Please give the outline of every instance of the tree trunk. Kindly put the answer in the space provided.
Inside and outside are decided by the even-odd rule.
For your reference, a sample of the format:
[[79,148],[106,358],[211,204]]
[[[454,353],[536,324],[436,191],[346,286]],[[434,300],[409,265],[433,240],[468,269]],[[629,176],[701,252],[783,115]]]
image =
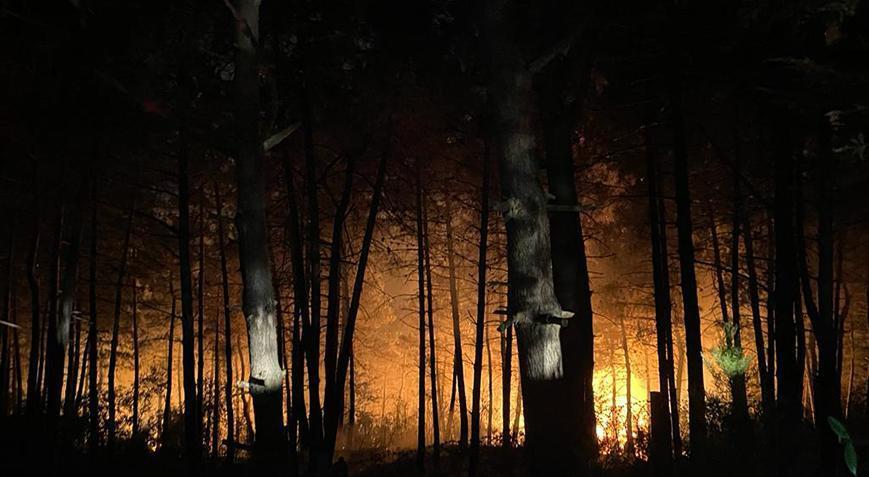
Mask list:
[[201,423],[197,401],[195,341],[193,306],[193,292],[190,249],[189,161],[187,148],[183,136],[180,140],[182,149],[178,156],[178,204],[179,216],[178,229],[179,267],[181,290],[182,355],[184,414],[184,441],[186,457],[195,462],[201,458]]
[[204,391],[204,364],[205,360],[204,343],[204,318],[205,308],[204,301],[205,279],[205,251],[204,247],[205,219],[204,208],[201,202],[199,207],[198,260],[197,287],[197,359],[196,406],[196,414],[199,419],[199,425],[201,429],[203,417]]
[[[9,327],[4,327],[0,332],[2,335],[2,343],[0,343],[0,376],[0,418],[6,417],[9,410],[10,394],[10,344],[9,335],[13,332],[15,328]],[[9,245],[7,251],[7,270],[6,291],[3,301],[2,319],[10,323],[14,323],[11,318],[12,302],[15,294],[14,287],[14,253],[15,237],[12,228],[9,229]]]
[[110,358],[108,374],[108,417],[107,428],[109,445],[114,446],[116,438],[116,408],[115,377],[117,361],[117,352],[119,339],[120,319],[124,282],[128,261],[128,255],[129,245],[132,228],[132,222],[134,206],[131,206],[128,216],[122,246],[121,256],[115,288],[115,296],[112,331],[110,350]]
[[486,283],[489,210],[489,187],[490,175],[489,166],[490,162],[488,147],[484,147],[483,156],[483,173],[480,204],[480,234],[478,264],[477,291],[477,309],[475,329],[472,400],[471,405],[470,463],[469,476],[476,476],[479,455],[480,437],[480,411],[482,359],[486,306]]
[[89,260],[89,330],[88,353],[88,380],[89,438],[88,442],[89,450],[93,454],[99,446],[100,439],[99,432],[99,392],[97,379],[98,375],[98,344],[99,340],[97,324],[97,298],[96,294],[97,266],[96,260],[97,254],[97,211],[95,186],[91,184],[91,220]]
[[425,457],[426,435],[425,368],[426,364],[425,339],[426,314],[425,301],[425,287],[423,237],[422,197],[423,193],[420,176],[421,172],[418,160],[416,166],[416,230],[417,252],[418,300],[418,315],[419,319],[418,328],[419,345],[418,374],[417,438],[416,463],[418,468],[423,470]]
[[689,399],[689,427],[692,457],[698,457],[702,460],[704,454],[707,428],[704,379],[703,372],[701,326],[696,282],[691,205],[687,151],[687,142],[681,102],[681,87],[675,79],[670,94],[672,118],[670,123],[673,130],[673,146],[679,263],[686,341]]
[[235,451],[235,422],[232,392],[233,380],[232,357],[232,335],[229,281],[226,251],[227,245],[225,235],[223,205],[220,189],[215,183],[214,187],[217,218],[218,241],[220,256],[223,318],[224,322],[224,344],[225,378],[224,395],[227,419],[227,452],[226,457],[228,462],[233,462]]
[[285,184],[287,188],[288,216],[288,239],[291,257],[294,295],[294,305],[292,339],[292,413],[295,424],[299,429],[301,436],[301,444],[306,445],[310,444],[304,392],[305,352],[303,344],[303,338],[309,325],[308,293],[304,262],[303,241],[292,171],[289,155],[285,154],[283,158],[283,168]]
[[440,449],[440,420],[437,379],[434,320],[432,275],[431,271],[430,242],[428,226],[428,210],[424,196],[422,200],[423,244],[428,320],[429,348],[429,367],[431,394],[433,453],[435,460],[439,459]]
[[[580,449],[583,466],[589,466],[596,459],[597,445],[593,389],[594,345],[592,303],[581,214],[574,169],[573,136],[583,107],[584,97],[590,81],[591,60],[590,47],[586,47],[581,58],[566,58],[560,63],[551,67],[552,71],[544,74],[545,84],[540,92],[548,192],[553,197],[550,203],[559,209],[549,211],[550,236],[555,294],[564,309],[575,312],[576,317],[573,323],[559,331],[563,354],[565,394],[574,402],[562,410],[566,419],[573,422],[571,440]],[[571,67],[570,63],[580,63],[579,68]]]
[[212,411],[211,436],[212,448],[211,450],[212,458],[216,460],[219,455],[220,401],[220,354],[219,350],[220,336],[220,314],[216,312],[214,322],[214,340],[212,354],[213,352],[212,391]]
[[351,197],[355,160],[351,155],[347,161],[345,172],[345,179],[341,197],[335,212],[333,224],[328,277],[326,334],[324,354],[325,376],[325,395],[332,394],[335,383],[335,376],[338,347],[338,337],[340,324],[341,300],[342,260],[344,225]]
[[[748,274],[748,292],[751,309],[759,382],[761,390],[761,402],[764,422],[767,423],[772,414],[775,402],[773,376],[769,373],[762,326],[758,280],[754,254],[754,239],[750,219],[744,212],[740,210],[740,215],[742,219],[742,232],[745,251],[746,266]],[[767,339],[772,340],[771,334]]]
[[169,283],[171,303],[170,319],[170,323],[167,341],[167,366],[166,391],[162,419],[161,437],[164,447],[167,443],[167,433],[171,420],[171,396],[172,388],[173,368],[174,334],[175,328],[176,306],[177,301],[174,288],[174,278],[170,275]]
[[513,445],[510,428],[510,415],[512,383],[513,328],[508,326],[502,335],[503,339],[501,340],[502,350],[502,446],[506,448]]
[[794,203],[794,193],[793,184],[794,172],[789,139],[784,132],[780,130],[778,149],[775,153],[775,190],[774,209],[775,231],[775,256],[774,321],[776,349],[777,404],[776,415],[777,421],[775,447],[778,472],[786,476],[792,460],[792,442],[799,426],[801,411],[801,391],[798,387],[799,370],[796,364],[796,338],[793,308],[794,299],[793,292],[797,277],[794,265],[794,229],[793,225]]
[[487,357],[487,373],[488,389],[487,412],[487,429],[486,440],[487,444],[491,444],[493,417],[493,390],[492,367],[492,361],[491,346],[489,334],[489,325],[484,323],[484,338]]
[[676,440],[680,440],[678,416],[678,396],[670,396],[669,378],[673,373],[673,357],[669,352],[672,348],[667,345],[672,339],[672,305],[670,294],[669,262],[665,220],[666,215],[663,209],[663,202],[659,200],[660,192],[657,185],[657,173],[655,165],[655,155],[652,145],[651,132],[646,130],[647,178],[652,252],[656,334],[660,401],[665,403],[668,410],[670,435],[666,435],[662,432],[657,432],[656,441],[661,448],[666,445],[669,450]]
[[626,452],[629,458],[633,457],[634,453],[633,419],[632,404],[632,375],[631,362],[626,329],[623,315],[619,315],[619,323],[621,338],[621,345],[624,358],[625,371],[626,407],[626,419],[625,423],[626,437]]
[[355,277],[352,296],[341,341],[336,370],[336,385],[332,394],[326,396],[325,433],[324,449],[330,461],[334,454],[338,427],[341,413],[343,413],[345,385],[352,348],[355,325],[360,304],[368,258],[370,250],[385,177],[386,166],[389,154],[389,144],[392,140],[391,135],[387,135],[387,150],[380,159],[369,212],[367,219]]
[[459,434],[458,445],[460,449],[464,449],[468,441],[468,413],[464,373],[464,367],[460,321],[460,306],[457,285],[452,219],[451,200],[446,200],[446,226],[447,260],[449,279],[450,302],[451,308],[454,349],[453,363],[459,406]]
[[132,435],[134,439],[137,438],[139,431],[139,406],[140,384],[140,362],[137,307],[138,305],[137,284],[134,278],[132,293],[132,337],[133,359],[133,392],[132,415]]
[[40,240],[38,202],[35,206],[34,219],[34,231],[30,249],[27,260],[28,264],[28,282],[31,300],[31,320],[30,343],[28,366],[26,409],[28,416],[35,415],[39,401],[38,369],[36,364],[39,360],[40,352],[39,346],[41,341],[40,336],[40,308],[39,271],[38,256]]
[[[576,402],[557,391],[563,387],[562,353],[560,339],[560,324],[573,313],[563,311],[554,291],[549,225],[545,195],[538,181],[532,116],[533,102],[532,78],[518,45],[515,19],[523,13],[518,6],[502,1],[493,1],[485,7],[483,35],[486,56],[490,59],[489,101],[492,106],[493,135],[498,158],[506,226],[508,274],[508,319],[516,326],[520,368],[525,407],[526,441],[532,467],[537,474],[558,475],[577,471],[577,450],[571,440],[576,423],[565,423],[563,410]],[[482,334],[482,322],[485,318],[485,247],[481,247],[478,307],[478,334]],[[487,189],[481,209],[481,235],[486,233],[488,217]]]
[[238,155],[236,165],[238,196],[236,221],[243,288],[242,307],[247,325],[250,361],[249,389],[253,400],[256,423],[255,450],[258,460],[272,461],[280,458],[282,435],[281,371],[278,357],[274,292],[269,261],[266,221],[262,141],[259,136],[260,95],[259,90],[259,65],[256,45],[259,38],[259,14],[260,0],[241,0],[237,6],[241,21],[237,23],[236,89],[238,136]]

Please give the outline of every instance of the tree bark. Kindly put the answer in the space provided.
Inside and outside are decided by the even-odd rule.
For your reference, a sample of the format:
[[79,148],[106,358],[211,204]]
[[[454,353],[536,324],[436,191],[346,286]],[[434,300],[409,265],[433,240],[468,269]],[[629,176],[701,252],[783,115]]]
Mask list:
[[[538,181],[533,124],[533,91],[531,74],[526,67],[516,29],[516,18],[523,13],[519,6],[503,1],[493,1],[486,5],[482,34],[486,56],[490,61],[488,93],[492,111],[492,129],[498,158],[506,226],[508,274],[508,318],[516,327],[525,410],[526,440],[531,464],[536,474],[559,475],[577,470],[577,450],[570,439],[575,423],[566,424],[562,410],[573,404],[566,396],[558,396],[564,379],[560,338],[560,325],[571,313],[563,311],[554,291],[549,225],[545,195]],[[485,316],[485,248],[481,246],[477,327],[479,335]],[[481,214],[481,235],[486,233],[488,217],[488,198],[484,192]]]
[[243,288],[242,307],[247,325],[250,361],[249,387],[253,402],[256,421],[255,452],[259,461],[277,461],[280,457],[283,437],[282,424],[281,380],[282,376],[278,356],[274,291],[269,260],[266,220],[262,141],[259,136],[259,118],[260,106],[258,53],[260,0],[240,0],[237,5],[240,20],[237,25],[236,90],[238,155],[236,166],[238,197],[236,221]]
[[508,327],[503,333],[501,342],[502,350],[502,446],[506,448],[511,447],[513,444],[510,427],[510,417],[512,382],[513,327]]
[[204,318],[205,308],[204,301],[205,279],[205,269],[204,228],[205,217],[203,204],[199,204],[198,257],[197,290],[197,352],[196,413],[200,421],[198,426],[201,430],[202,420],[206,418],[203,416],[204,392],[204,364],[205,360],[204,341]]

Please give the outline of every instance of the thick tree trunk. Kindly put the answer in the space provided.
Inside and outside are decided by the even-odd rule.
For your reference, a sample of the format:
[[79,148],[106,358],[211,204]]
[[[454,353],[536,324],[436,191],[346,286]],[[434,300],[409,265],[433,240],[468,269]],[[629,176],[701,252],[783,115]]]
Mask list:
[[[578,448],[572,443],[576,423],[566,423],[563,410],[576,403],[558,391],[563,388],[563,372],[560,336],[560,323],[573,313],[563,311],[554,291],[549,224],[545,194],[538,181],[533,124],[533,93],[531,73],[527,70],[515,30],[516,17],[523,13],[518,6],[502,1],[492,1],[485,7],[483,35],[486,54],[490,61],[489,101],[492,106],[492,128],[498,158],[507,236],[508,287],[508,320],[516,325],[520,370],[525,407],[526,441],[531,464],[536,474],[558,475],[576,472]],[[481,246],[479,286],[485,287],[485,250]],[[488,206],[486,197],[481,207],[481,234],[487,229]],[[478,300],[478,333],[485,317],[485,301],[482,295]]]
[[227,419],[227,452],[226,457],[228,462],[233,462],[235,451],[235,422],[233,400],[232,335],[229,281],[226,249],[227,245],[226,241],[222,199],[219,187],[215,184],[214,188],[217,213],[217,226],[220,257],[221,281],[222,287],[221,291],[224,327],[224,347],[225,375],[224,396]]
[[[563,356],[565,392],[574,403],[564,409],[566,419],[573,422],[574,435],[570,437],[581,450],[584,467],[590,465],[596,459],[597,447],[593,386],[594,348],[592,303],[581,214],[574,169],[573,137],[590,78],[591,58],[587,48],[581,59],[565,58],[563,62],[552,66],[540,93],[543,119],[543,132],[548,190],[555,208],[549,212],[553,275],[556,296],[564,309],[576,312],[574,322],[560,331]],[[573,62],[580,63],[579,80],[572,80],[576,73],[569,63]]]
[[114,446],[116,438],[116,403],[115,380],[117,361],[117,352],[119,339],[120,321],[124,282],[128,261],[128,255],[129,245],[132,228],[132,222],[134,206],[131,206],[127,220],[122,247],[117,279],[115,285],[115,295],[113,319],[108,376],[108,414],[107,429],[109,445]]
[[458,444],[460,449],[464,449],[467,445],[468,439],[468,411],[464,373],[464,367],[460,318],[460,308],[457,284],[451,204],[447,199],[446,230],[447,252],[447,263],[448,267],[450,299],[454,348],[453,364],[459,407],[459,435]]
[[418,392],[416,464],[419,469],[423,469],[424,465],[426,440],[426,410],[425,387],[426,361],[425,338],[426,317],[425,298],[425,287],[423,237],[422,197],[423,193],[420,176],[420,166],[417,161],[416,168],[416,231],[417,254],[418,302],[418,335],[419,339],[418,356]]
[[259,18],[260,0],[241,0],[236,4],[241,21],[237,23],[236,89],[238,155],[236,165],[238,196],[236,223],[243,288],[242,307],[247,325],[250,361],[249,389],[253,400],[256,422],[255,451],[260,461],[280,460],[283,439],[282,422],[281,381],[283,373],[280,367],[276,329],[275,303],[269,259],[265,204],[265,192],[262,143],[259,134],[260,95],[259,90],[259,67],[257,49],[259,34]]
[[428,210],[424,196],[423,198],[422,208],[423,216],[423,245],[426,289],[429,345],[429,367],[431,394],[433,449],[433,454],[436,461],[439,457],[440,451],[440,412],[438,397],[435,340],[432,275],[431,270],[431,252],[428,225]]

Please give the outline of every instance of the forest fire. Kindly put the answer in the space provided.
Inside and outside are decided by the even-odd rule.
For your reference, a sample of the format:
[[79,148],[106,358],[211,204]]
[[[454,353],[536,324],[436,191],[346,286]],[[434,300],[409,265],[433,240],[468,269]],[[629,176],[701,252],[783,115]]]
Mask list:
[[792,2],[650,2],[624,7],[612,2],[427,1],[283,2],[269,0],[8,2],[0,6],[0,449],[0,475],[286,475],[292,477],[456,476],[567,477],[776,475],[782,477],[857,476],[869,452],[869,169],[865,139],[869,133],[869,0],[796,0]]

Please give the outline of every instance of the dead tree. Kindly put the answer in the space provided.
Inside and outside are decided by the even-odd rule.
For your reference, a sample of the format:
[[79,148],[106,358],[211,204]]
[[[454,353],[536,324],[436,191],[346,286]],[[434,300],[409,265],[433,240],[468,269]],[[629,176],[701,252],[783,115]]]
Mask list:
[[235,449],[235,425],[234,408],[232,400],[233,384],[232,353],[232,335],[229,281],[226,248],[227,247],[223,212],[223,205],[220,188],[215,184],[214,188],[215,202],[217,214],[217,226],[220,257],[221,283],[222,287],[221,291],[224,327],[224,346],[225,374],[224,396],[227,416],[227,461],[232,462],[234,457]]

